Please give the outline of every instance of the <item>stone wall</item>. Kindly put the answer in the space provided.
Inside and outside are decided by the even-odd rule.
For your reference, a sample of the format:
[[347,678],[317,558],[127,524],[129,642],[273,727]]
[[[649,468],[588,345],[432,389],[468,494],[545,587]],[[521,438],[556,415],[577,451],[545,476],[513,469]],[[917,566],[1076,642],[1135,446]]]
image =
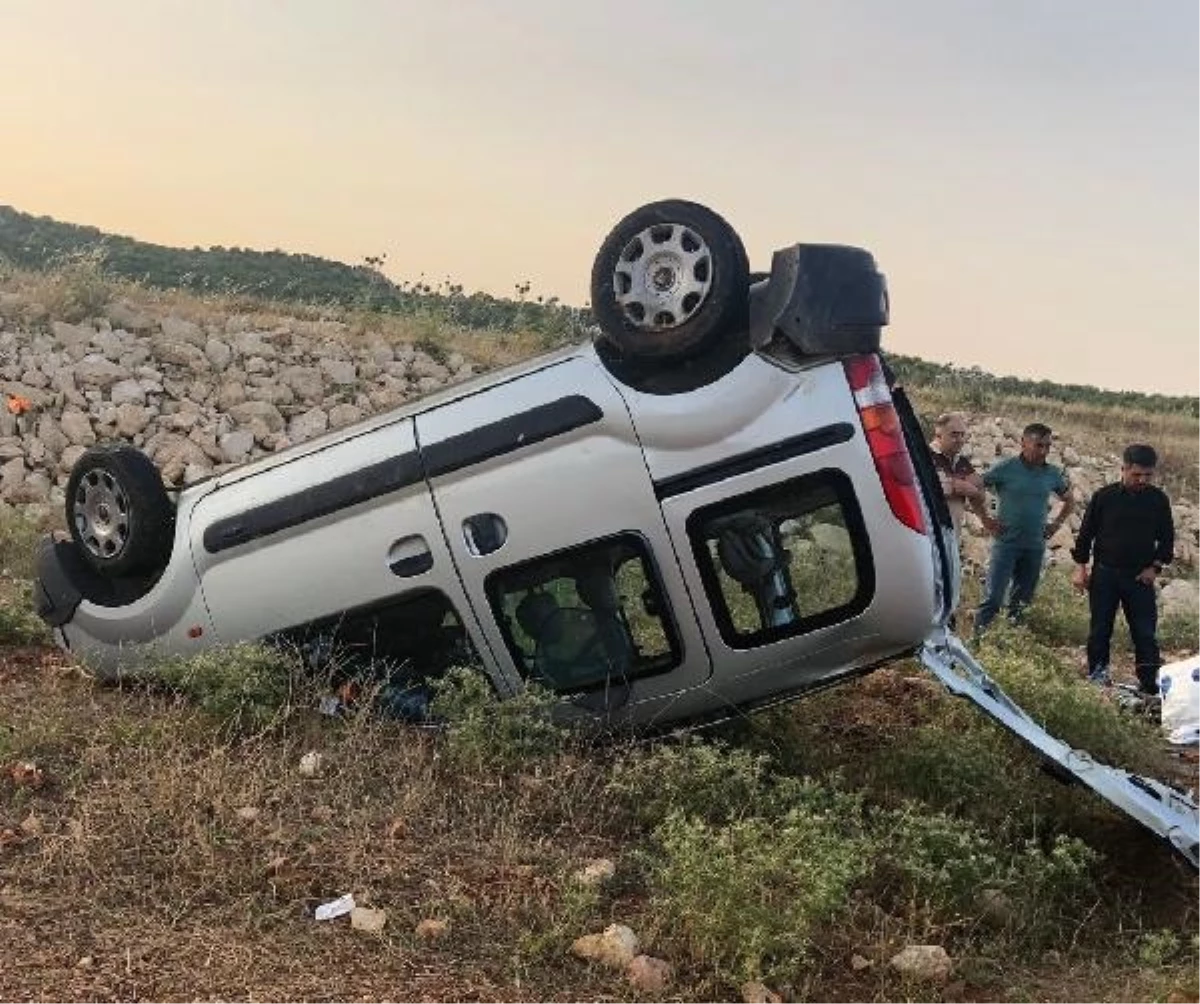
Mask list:
[[7,323],[0,335],[0,477],[0,499],[11,504],[46,503],[59,506],[71,466],[87,446],[101,440],[125,439],[145,451],[172,485],[183,484],[401,404],[473,375],[473,366],[457,353],[439,359],[409,344],[391,344],[378,335],[352,339],[344,322],[235,316],[203,324],[172,315],[155,318],[126,303],[116,303],[100,321],[78,324],[51,322],[48,333],[31,333]]

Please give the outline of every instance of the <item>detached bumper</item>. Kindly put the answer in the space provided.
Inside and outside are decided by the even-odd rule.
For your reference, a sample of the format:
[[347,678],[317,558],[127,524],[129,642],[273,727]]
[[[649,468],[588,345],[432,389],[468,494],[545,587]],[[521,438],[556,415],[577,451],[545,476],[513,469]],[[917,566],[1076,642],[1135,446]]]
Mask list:
[[920,653],[921,661],[952,693],[968,698],[987,714],[1040,753],[1051,764],[1055,773],[1082,782],[1107,801],[1168,842],[1196,868],[1200,868],[1200,809],[1190,797],[1163,783],[1099,763],[1085,751],[1074,749],[1045,731],[1023,710],[1011,700],[987,674],[958,638],[947,634],[926,642]]

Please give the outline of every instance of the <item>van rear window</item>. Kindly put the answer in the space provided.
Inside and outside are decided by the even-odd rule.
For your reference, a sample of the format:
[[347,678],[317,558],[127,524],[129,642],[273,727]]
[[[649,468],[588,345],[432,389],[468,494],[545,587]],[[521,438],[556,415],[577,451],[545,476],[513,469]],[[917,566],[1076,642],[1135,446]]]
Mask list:
[[827,470],[765,488],[696,511],[688,520],[689,535],[721,635],[733,648],[748,648],[817,629],[857,615],[868,606],[874,591],[874,577],[868,537],[849,479],[842,472]]

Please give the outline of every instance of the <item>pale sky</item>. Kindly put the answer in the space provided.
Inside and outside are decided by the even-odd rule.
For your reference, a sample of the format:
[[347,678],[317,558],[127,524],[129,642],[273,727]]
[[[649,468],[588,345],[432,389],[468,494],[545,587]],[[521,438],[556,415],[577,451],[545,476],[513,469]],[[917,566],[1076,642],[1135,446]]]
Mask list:
[[893,351],[1009,374],[1189,395],[1200,388],[1198,5],[1194,0],[613,0],[579,4],[557,0],[0,0],[0,204],[165,244],[279,248],[351,261],[386,252],[393,279],[444,278],[504,296],[525,279],[540,293],[583,304],[594,250],[616,220],[645,201],[677,196],[707,203],[740,230],[755,268],[767,268],[774,248],[801,241],[855,243],[871,250],[888,276],[894,315],[884,343]]

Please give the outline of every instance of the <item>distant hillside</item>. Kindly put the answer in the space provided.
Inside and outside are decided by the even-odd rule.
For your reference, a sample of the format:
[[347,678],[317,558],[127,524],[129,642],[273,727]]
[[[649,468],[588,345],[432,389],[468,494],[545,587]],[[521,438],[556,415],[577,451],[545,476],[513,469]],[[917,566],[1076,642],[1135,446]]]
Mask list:
[[[592,322],[590,310],[561,304],[556,298],[527,300],[495,297],[480,292],[466,293],[461,285],[390,281],[378,268],[382,259],[368,258],[359,266],[310,255],[221,247],[182,249],[158,245],[0,206],[0,260],[33,270],[51,269],[82,257],[93,257],[111,274],[159,288],[260,297],[269,300],[333,305],[407,315],[423,315],[475,331],[539,331],[550,343],[585,337]],[[1096,387],[989,374],[975,367],[965,368],[900,355],[890,357],[900,378],[913,384],[943,388],[960,396],[965,407],[1003,397],[1027,397],[1108,407],[1126,407],[1150,411],[1198,415],[1197,398],[1100,389]]]
[[468,294],[458,285],[392,282],[378,270],[379,258],[356,266],[311,255],[221,247],[180,249],[150,243],[0,206],[0,258],[20,267],[37,270],[51,269],[86,256],[96,257],[108,273],[157,288],[190,290],[195,292],[253,296],[278,301],[325,304],[411,315],[427,312],[466,328],[508,331],[529,330],[564,336],[581,334],[591,319],[586,311],[557,303],[556,299],[530,301],[494,297],[481,292]]
[[1111,391],[1088,385],[1064,384],[1048,380],[1033,380],[1011,376],[997,376],[976,367],[959,367],[902,355],[889,355],[890,360],[900,379],[917,386],[938,387],[958,396],[963,409],[979,408],[1003,398],[1029,398],[1102,407],[1119,407],[1146,411],[1198,415],[1200,411],[1198,398],[1131,391]]

